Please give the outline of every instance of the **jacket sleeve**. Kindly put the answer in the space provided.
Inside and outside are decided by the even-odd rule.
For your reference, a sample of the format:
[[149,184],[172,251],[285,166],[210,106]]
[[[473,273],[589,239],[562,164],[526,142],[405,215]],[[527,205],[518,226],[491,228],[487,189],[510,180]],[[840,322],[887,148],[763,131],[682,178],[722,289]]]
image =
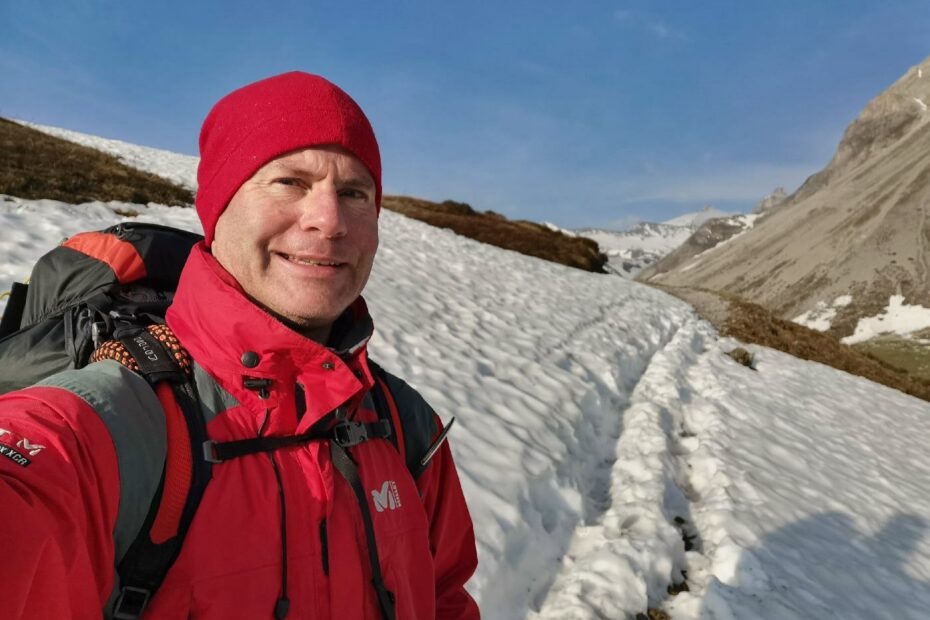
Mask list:
[[447,440],[436,454],[429,466],[419,478],[418,484],[430,522],[430,543],[434,558],[437,603],[436,618],[440,620],[471,620],[480,618],[478,606],[466,590],[464,586],[477,568],[477,554],[473,526]]
[[112,588],[114,555],[113,531],[119,504],[119,477],[115,450],[106,426],[85,401],[64,390],[38,387],[15,392],[0,398],[0,549],[3,555],[0,567],[0,614],[4,618],[99,618]]

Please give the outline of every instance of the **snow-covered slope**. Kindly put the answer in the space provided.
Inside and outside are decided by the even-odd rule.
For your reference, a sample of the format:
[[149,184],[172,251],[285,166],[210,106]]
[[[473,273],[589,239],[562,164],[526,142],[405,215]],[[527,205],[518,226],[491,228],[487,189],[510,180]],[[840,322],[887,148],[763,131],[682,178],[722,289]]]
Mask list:
[[[723,354],[738,343],[720,338],[684,304],[653,289],[619,278],[585,273],[484,245],[386,211],[381,218],[382,244],[367,295],[378,328],[371,355],[418,387],[444,418],[458,417],[451,439],[478,536],[480,567],[470,587],[490,620],[630,618],[650,607],[664,607],[674,619],[925,618],[930,605],[930,496],[930,404],[837,371],[757,347],[755,370],[739,365]],[[36,256],[68,234],[122,220],[111,204],[71,205],[0,197],[0,290],[27,273]],[[145,218],[197,229],[193,209],[130,206]],[[666,590],[686,573],[690,591],[670,598]]]

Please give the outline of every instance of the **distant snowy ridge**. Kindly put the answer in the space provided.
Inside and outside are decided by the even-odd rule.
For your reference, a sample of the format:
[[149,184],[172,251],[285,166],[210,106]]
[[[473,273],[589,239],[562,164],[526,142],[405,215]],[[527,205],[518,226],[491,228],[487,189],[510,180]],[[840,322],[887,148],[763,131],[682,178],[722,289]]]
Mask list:
[[754,228],[761,215],[756,213],[739,214],[705,220],[683,243],[651,265],[640,271],[635,278],[641,281],[648,282],[657,281],[667,271],[677,269],[680,273],[685,273],[700,266],[706,258],[715,256],[718,250]]
[[687,213],[661,223],[673,226],[681,226],[688,227],[695,230],[708,220],[734,215],[734,213],[726,212],[711,206],[705,206],[703,209],[695,213]]
[[636,225],[629,230],[620,232],[600,229],[579,229],[577,234],[596,241],[601,249],[609,257],[609,265],[613,272],[627,278],[633,278],[639,272],[657,261],[685,241],[693,232],[690,227],[645,222]]
[[597,242],[603,252],[607,254],[610,260],[609,264],[613,272],[627,278],[633,278],[642,271],[654,264],[683,244],[700,226],[712,219],[731,215],[709,206],[698,212],[685,214],[663,223],[642,222],[624,231],[618,231],[590,228],[576,230],[577,234],[591,239]]
[[748,231],[752,229],[760,215],[755,213],[750,213],[731,216],[710,222],[705,222],[705,224],[710,231],[724,227],[728,229],[728,236],[722,238],[713,245],[697,254],[690,263],[683,267],[681,271],[687,271],[697,266],[703,258],[736,239]]

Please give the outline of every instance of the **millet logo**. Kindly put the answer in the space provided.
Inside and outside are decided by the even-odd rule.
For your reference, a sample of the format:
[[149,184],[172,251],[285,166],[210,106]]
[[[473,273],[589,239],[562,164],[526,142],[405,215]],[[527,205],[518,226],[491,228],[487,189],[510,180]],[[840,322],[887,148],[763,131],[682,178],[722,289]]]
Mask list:
[[401,503],[395,480],[384,481],[380,491],[372,489],[371,493],[374,503],[376,511],[380,513],[387,509],[394,510],[401,507]]
[[[30,459],[25,456],[22,452],[9,445],[0,444],[0,456],[6,457],[22,467],[28,467],[31,463]],[[29,454],[29,456],[36,456],[46,446],[32,443],[27,439],[23,438],[16,442],[16,447]],[[0,428],[0,439],[7,435],[13,435],[12,432],[6,429]]]

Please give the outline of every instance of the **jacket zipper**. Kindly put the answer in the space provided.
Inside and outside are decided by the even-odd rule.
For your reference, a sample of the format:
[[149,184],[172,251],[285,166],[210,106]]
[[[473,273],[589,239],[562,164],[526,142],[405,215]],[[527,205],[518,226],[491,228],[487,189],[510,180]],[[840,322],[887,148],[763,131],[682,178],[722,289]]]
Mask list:
[[325,519],[322,519],[319,530],[321,546],[322,566],[324,575],[329,576],[328,544],[327,523]]

